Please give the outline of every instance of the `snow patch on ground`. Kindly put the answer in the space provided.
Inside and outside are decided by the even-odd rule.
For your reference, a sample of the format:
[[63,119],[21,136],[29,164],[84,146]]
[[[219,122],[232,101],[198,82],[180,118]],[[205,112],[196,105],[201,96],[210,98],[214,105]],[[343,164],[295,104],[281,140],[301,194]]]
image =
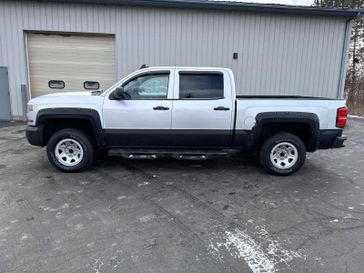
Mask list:
[[236,228],[234,232],[226,231],[226,242],[224,246],[227,248],[231,255],[237,258],[243,258],[248,265],[254,273],[272,273],[276,271],[274,267],[275,264],[273,260],[265,254],[261,247],[247,234]]
[[102,257],[95,259],[93,265],[92,263],[92,268],[95,273],[100,273],[101,271],[102,266],[103,268],[104,262]]
[[282,246],[281,242],[269,235],[265,227],[265,226],[261,227],[258,227],[259,231],[258,230],[259,238],[264,240],[264,241],[268,242],[267,251],[268,255],[272,256],[276,265],[278,263],[283,263],[287,264],[295,258],[301,258],[306,259],[306,257],[303,252],[304,251],[296,251],[288,249],[286,249]]
[[77,224],[75,227],[76,230],[80,230],[84,228],[84,225],[82,224]]
[[348,115],[349,118],[360,119],[364,119],[364,116],[352,115]]
[[149,214],[151,215],[146,215],[140,218],[139,217],[140,222],[148,222],[156,217],[155,215]]
[[126,196],[124,195],[120,196],[119,197],[118,195],[117,200],[122,200],[126,198]]
[[223,251],[227,251],[232,256],[237,259],[243,259],[254,273],[273,273],[277,272],[276,265],[284,263],[287,266],[289,262],[296,258],[306,258],[301,251],[297,251],[285,249],[279,241],[271,237],[264,226],[262,227],[257,227],[257,236],[260,242],[256,242],[249,234],[237,228],[231,231],[226,230],[223,236],[223,241],[211,242],[208,246],[209,252],[219,261],[223,261]]
[[59,211],[63,209],[67,209],[71,206],[67,203],[64,204],[58,208],[53,208],[46,206],[40,206],[39,208],[45,211],[47,211],[54,212]]
[[149,183],[149,182],[144,182],[136,185],[139,187],[145,186],[150,184]]
[[71,206],[67,203],[63,204],[60,208],[62,209],[66,209],[70,207]]
[[220,262],[224,261],[223,260],[223,257],[221,253],[220,252],[220,248],[223,246],[225,246],[224,243],[218,243],[210,242],[209,246],[208,244],[208,249],[209,253],[213,256]]

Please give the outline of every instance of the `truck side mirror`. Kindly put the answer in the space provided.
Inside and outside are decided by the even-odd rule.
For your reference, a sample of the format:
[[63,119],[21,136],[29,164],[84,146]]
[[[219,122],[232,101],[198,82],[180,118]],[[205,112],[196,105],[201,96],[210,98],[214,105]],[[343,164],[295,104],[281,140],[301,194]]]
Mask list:
[[112,100],[120,100],[127,99],[128,97],[126,93],[124,91],[123,87],[118,87],[111,93],[109,98]]

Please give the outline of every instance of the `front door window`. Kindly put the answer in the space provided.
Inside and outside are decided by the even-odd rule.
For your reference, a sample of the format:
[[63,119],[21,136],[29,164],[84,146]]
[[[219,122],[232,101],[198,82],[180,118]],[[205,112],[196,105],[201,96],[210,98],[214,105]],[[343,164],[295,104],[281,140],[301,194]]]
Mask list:
[[169,74],[164,74],[150,75],[142,75],[138,77],[127,82],[123,87],[125,93],[128,94],[130,99],[134,100],[157,99],[166,99],[168,94],[168,86]]

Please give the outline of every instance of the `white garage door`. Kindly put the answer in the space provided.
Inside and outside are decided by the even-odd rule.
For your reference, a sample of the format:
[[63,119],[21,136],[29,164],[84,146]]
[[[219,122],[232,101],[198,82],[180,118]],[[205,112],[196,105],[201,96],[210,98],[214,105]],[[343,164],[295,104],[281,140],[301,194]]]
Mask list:
[[115,41],[113,36],[93,36],[42,34],[28,34],[28,52],[31,96],[35,97],[46,94],[58,92],[73,91],[84,91],[88,89],[95,89],[104,90],[111,86],[116,81],[115,50]]

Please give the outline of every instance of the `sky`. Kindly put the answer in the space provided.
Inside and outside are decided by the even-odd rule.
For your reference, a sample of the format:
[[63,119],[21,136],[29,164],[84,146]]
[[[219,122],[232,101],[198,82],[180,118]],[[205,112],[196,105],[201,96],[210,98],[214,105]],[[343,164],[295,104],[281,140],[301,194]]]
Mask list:
[[313,0],[245,0],[247,1],[239,0],[229,0],[232,1],[246,2],[257,3],[263,3],[278,4],[295,5],[307,5],[309,6],[313,4]]

